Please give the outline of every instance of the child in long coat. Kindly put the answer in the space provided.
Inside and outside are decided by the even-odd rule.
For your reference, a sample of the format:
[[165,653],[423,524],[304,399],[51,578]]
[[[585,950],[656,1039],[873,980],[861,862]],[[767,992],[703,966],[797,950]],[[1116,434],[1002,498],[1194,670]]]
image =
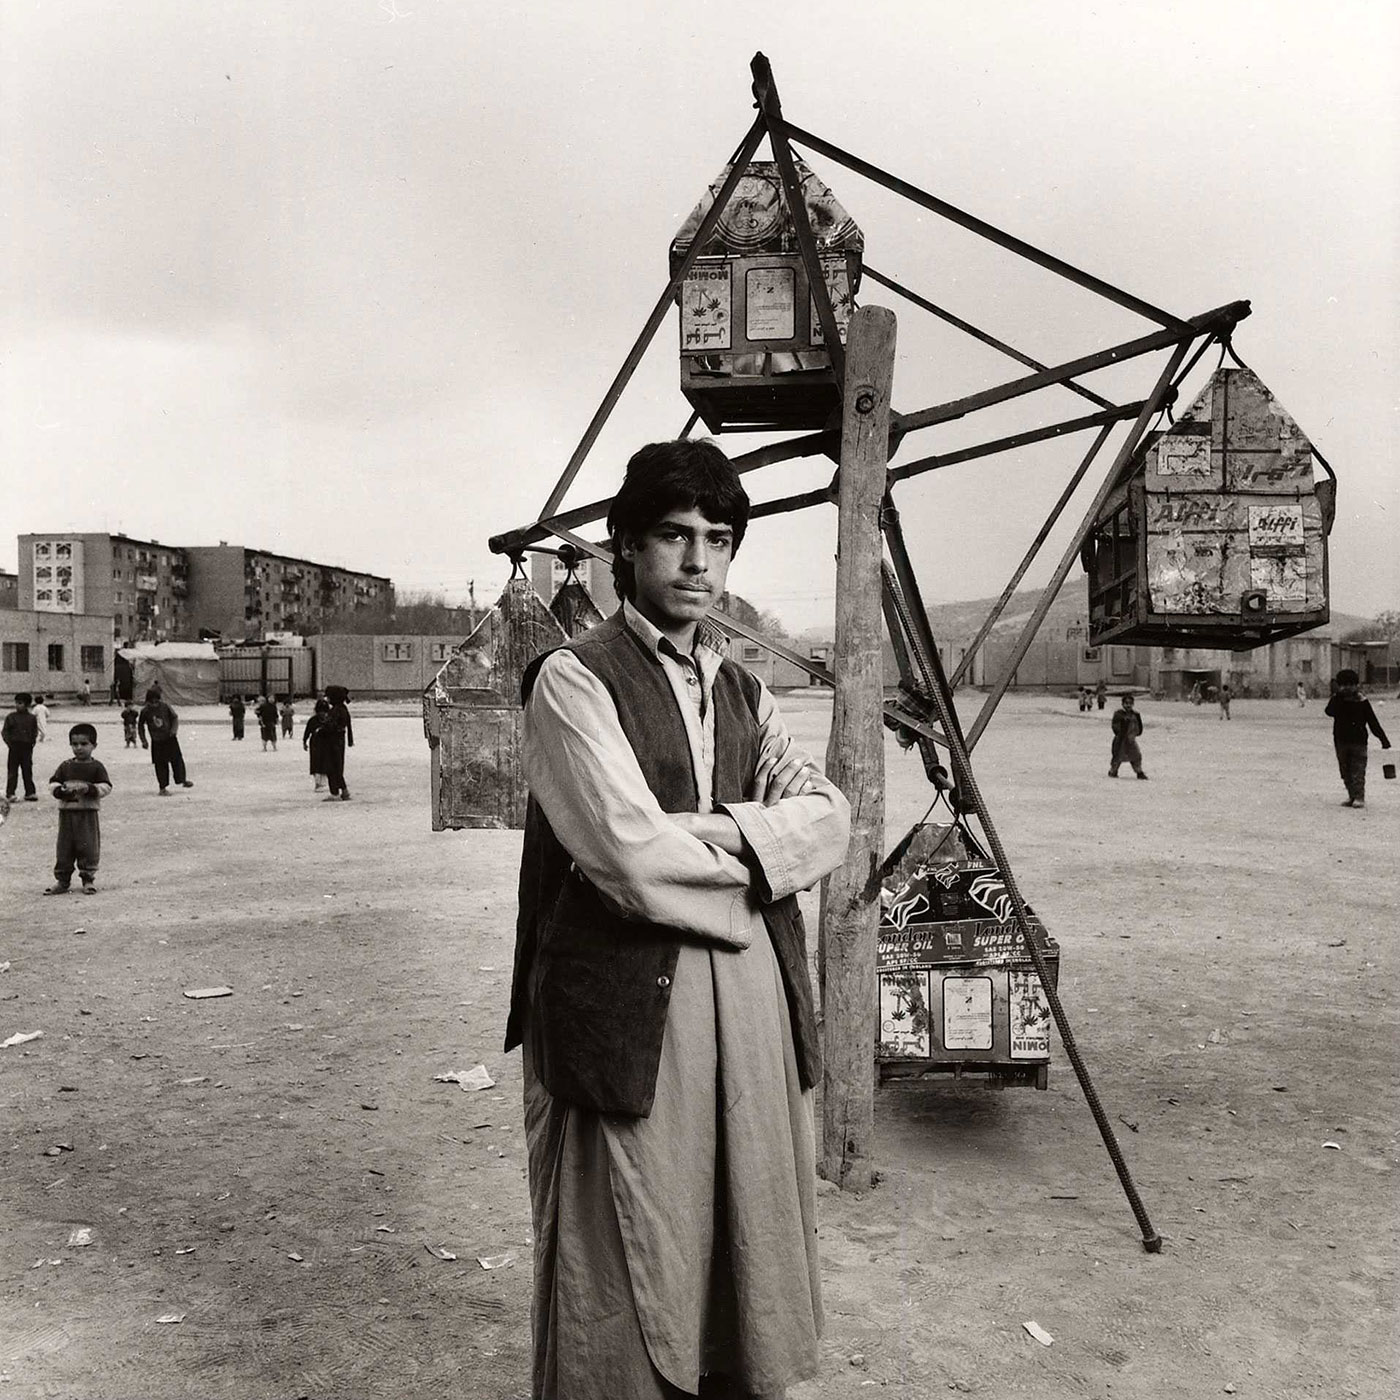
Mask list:
[[325,728],[331,707],[329,701],[319,698],[315,703],[313,714],[307,719],[302,738],[303,749],[309,752],[309,770],[314,782],[314,791],[322,791],[325,785],[326,764],[325,757]]

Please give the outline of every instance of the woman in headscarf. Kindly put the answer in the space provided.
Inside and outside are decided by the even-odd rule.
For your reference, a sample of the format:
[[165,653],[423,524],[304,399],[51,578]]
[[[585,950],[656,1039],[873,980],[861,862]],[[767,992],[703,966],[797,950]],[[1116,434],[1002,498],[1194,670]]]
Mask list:
[[324,801],[351,800],[344,776],[345,751],[354,745],[352,723],[348,704],[350,697],[346,688],[336,685],[326,687],[325,696],[330,706],[323,725],[317,732],[317,741],[323,743],[324,769],[330,794]]

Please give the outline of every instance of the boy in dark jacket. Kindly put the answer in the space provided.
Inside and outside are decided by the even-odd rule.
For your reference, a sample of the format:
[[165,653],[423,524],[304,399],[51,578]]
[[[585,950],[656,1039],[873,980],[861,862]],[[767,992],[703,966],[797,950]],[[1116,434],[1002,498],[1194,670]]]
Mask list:
[[0,733],[7,748],[7,761],[5,797],[11,799],[15,798],[19,779],[23,779],[26,801],[38,801],[32,768],[34,747],[38,740],[38,722],[31,710],[32,696],[26,692],[16,693],[14,710],[5,717]]
[[167,795],[172,773],[175,784],[190,789],[195,785],[187,777],[185,765],[178,738],[179,715],[164,702],[158,689],[152,688],[146,692],[146,702],[138,716],[138,732],[143,749],[149,748],[159,787],[159,795]]
[[1391,745],[1370,704],[1359,692],[1359,677],[1356,671],[1348,668],[1340,671],[1336,678],[1336,691],[1326,706],[1325,713],[1333,719],[1334,746],[1341,776],[1349,796],[1341,805],[1356,808],[1365,808],[1365,782],[1368,757],[1368,730],[1376,736],[1383,749],[1390,749]]
[[129,699],[121,712],[124,736],[124,747],[136,747],[138,743],[137,729],[139,717],[139,713]]
[[85,894],[96,894],[95,878],[100,858],[99,808],[101,800],[111,792],[111,782],[105,766],[93,757],[98,735],[93,725],[79,722],[70,729],[69,736],[73,757],[61,762],[49,781],[51,793],[60,804],[56,861],[54,869],[55,883],[43,891],[47,895],[65,894],[69,891],[73,869],[77,867]]

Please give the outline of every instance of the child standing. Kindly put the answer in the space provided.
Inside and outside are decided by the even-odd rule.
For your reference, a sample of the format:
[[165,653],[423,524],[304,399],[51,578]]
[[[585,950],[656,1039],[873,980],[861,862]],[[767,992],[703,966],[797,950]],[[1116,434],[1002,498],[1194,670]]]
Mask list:
[[15,695],[15,709],[5,717],[0,733],[7,750],[5,797],[10,800],[15,797],[19,780],[23,780],[26,801],[38,801],[33,775],[33,754],[38,735],[37,722],[30,708],[32,696],[25,691]]
[[138,743],[138,734],[137,730],[139,715],[132,702],[128,699],[124,708],[121,712],[124,736],[124,747],[136,747]]
[[267,751],[269,744],[276,752],[278,732],[278,712],[276,704],[269,696],[260,695],[255,712],[259,722],[263,750]]
[[293,736],[295,713],[291,696],[283,696],[279,711],[281,724],[281,733],[284,738]]
[[54,869],[55,883],[44,890],[45,895],[67,894],[75,865],[79,873],[84,894],[97,894],[95,880],[100,858],[99,808],[101,800],[111,792],[111,781],[104,765],[92,756],[98,738],[95,726],[80,722],[69,730],[73,758],[62,761],[49,781],[52,794],[60,803],[56,861]]
[[242,695],[235,695],[229,705],[229,709],[232,725],[232,741],[241,741],[244,737],[246,705]]
[[1112,741],[1110,767],[1108,776],[1116,779],[1120,765],[1125,761],[1130,764],[1137,778],[1144,780],[1148,777],[1142,766],[1142,755],[1138,740],[1143,731],[1143,719],[1135,709],[1134,697],[1130,694],[1121,696],[1120,707],[1111,717]]
[[1368,759],[1368,730],[1376,736],[1383,749],[1390,749],[1390,742],[1374,713],[1371,703],[1360,695],[1358,673],[1349,667],[1338,672],[1336,679],[1336,692],[1326,706],[1325,713],[1333,719],[1334,746],[1341,776],[1349,796],[1341,805],[1360,809],[1365,807],[1365,782]]
[[38,728],[38,742],[46,741],[49,716],[49,711],[42,694],[36,694],[32,709]]
[[308,719],[304,728],[302,741],[303,747],[309,754],[309,769],[314,781],[314,792],[324,790],[326,768],[324,755],[325,741],[325,727],[331,707],[329,701],[323,698],[315,702],[313,713]]

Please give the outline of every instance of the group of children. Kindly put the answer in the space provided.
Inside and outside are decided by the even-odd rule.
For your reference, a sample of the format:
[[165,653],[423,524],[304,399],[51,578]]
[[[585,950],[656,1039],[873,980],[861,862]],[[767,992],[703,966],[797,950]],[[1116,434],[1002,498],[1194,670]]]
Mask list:
[[[302,747],[309,755],[309,766],[315,792],[330,788],[326,801],[349,801],[350,795],[344,777],[345,749],[353,746],[353,727],[348,707],[349,693],[344,687],[330,686],[316,702],[303,730]],[[235,696],[229,705],[233,742],[244,738],[246,712],[251,703],[258,722],[264,751],[277,749],[279,724],[282,737],[291,737],[294,731],[295,709],[290,696],[284,696],[279,704],[269,694],[252,697]]]
[[264,751],[277,749],[279,726],[282,737],[291,737],[294,729],[295,710],[290,696],[283,696],[280,704],[269,695],[261,695],[245,697],[236,695],[229,704],[233,742],[244,739],[246,710],[251,706],[258,723]]
[[[96,726],[82,721],[67,732],[73,757],[62,760],[49,780],[50,795],[60,804],[54,882],[43,891],[47,896],[68,893],[75,868],[85,894],[95,894],[100,854],[100,803],[112,790],[111,778],[102,762],[93,756],[98,741]],[[303,748],[308,751],[315,790],[330,789],[325,801],[348,801],[350,796],[345,779],[345,749],[354,745],[348,690],[332,685],[316,703],[303,731]],[[125,747],[149,748],[161,796],[167,796],[172,784],[191,789],[178,739],[179,714],[165,702],[157,685],[147,692],[143,708],[138,712],[129,700],[121,713]],[[0,800],[0,825],[6,820],[22,779],[25,801],[39,801],[33,774],[34,747],[46,738],[48,713],[40,698],[20,691],[0,730],[7,752],[5,797]],[[265,744],[276,746],[276,726],[280,722],[283,735],[291,735],[295,712],[288,697],[279,708],[269,697],[259,697],[258,716]],[[236,739],[242,738],[242,702],[233,711]]]

